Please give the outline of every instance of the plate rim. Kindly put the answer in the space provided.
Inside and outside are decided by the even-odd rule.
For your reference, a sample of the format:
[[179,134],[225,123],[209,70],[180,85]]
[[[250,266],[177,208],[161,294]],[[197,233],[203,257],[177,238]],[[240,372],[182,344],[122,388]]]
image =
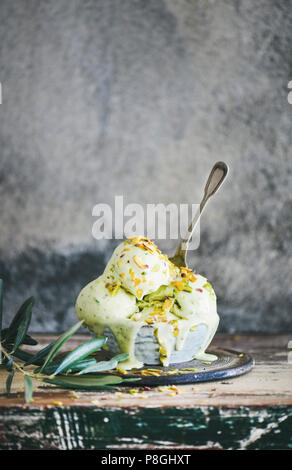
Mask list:
[[[219,351],[234,355],[236,355],[239,362],[238,365],[227,367],[221,366],[220,368],[207,371],[191,372],[182,374],[160,375],[159,377],[153,376],[141,376],[127,371],[126,376],[121,374],[115,373],[115,375],[130,378],[140,378],[137,382],[137,386],[153,386],[177,384],[189,384],[203,382],[210,382],[237,377],[247,373],[255,366],[255,360],[249,353],[241,352],[229,348],[211,347],[206,351],[215,354]],[[148,367],[146,366],[136,370],[146,370],[148,368],[161,370],[161,367],[154,366]],[[182,363],[180,364],[172,364],[165,369],[171,370],[179,367]],[[126,382],[118,385],[120,386],[130,386]],[[183,364],[184,369],[187,363],[187,361]],[[188,361],[190,363],[194,361]]]

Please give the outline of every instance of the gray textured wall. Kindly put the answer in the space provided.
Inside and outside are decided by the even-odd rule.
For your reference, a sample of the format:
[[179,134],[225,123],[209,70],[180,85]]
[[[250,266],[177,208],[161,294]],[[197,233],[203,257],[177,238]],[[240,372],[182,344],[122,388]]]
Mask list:
[[[278,0],[82,0],[0,0],[0,79],[3,89],[3,102],[0,106],[0,252],[0,274],[5,280],[5,322],[24,298],[34,294],[36,300],[32,330],[58,331],[76,321],[73,305],[80,288],[101,273],[115,243],[100,243],[92,239],[92,206],[100,202],[112,203],[114,195],[124,195],[125,202],[156,203],[199,203],[207,173],[215,161],[224,159],[230,166],[229,179],[207,208],[201,224],[201,245],[189,260],[196,270],[208,276],[217,291],[222,331],[292,331],[291,296],[292,201],[291,190],[292,154],[292,107],[287,100],[287,84],[292,78],[292,1]],[[172,253],[176,244],[161,242],[160,247]]]

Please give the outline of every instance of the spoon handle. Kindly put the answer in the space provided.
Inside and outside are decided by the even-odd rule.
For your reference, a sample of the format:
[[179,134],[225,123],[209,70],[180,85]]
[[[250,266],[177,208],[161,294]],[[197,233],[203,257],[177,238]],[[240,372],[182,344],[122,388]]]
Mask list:
[[200,210],[196,214],[189,227],[186,236],[180,243],[178,247],[174,257],[179,257],[184,260],[184,264],[186,267],[186,256],[189,242],[191,238],[195,228],[200,218],[204,208],[207,202],[211,196],[215,194],[223,182],[228,172],[228,166],[223,162],[217,162],[213,167],[211,171],[205,186],[204,193],[203,197],[200,204]]

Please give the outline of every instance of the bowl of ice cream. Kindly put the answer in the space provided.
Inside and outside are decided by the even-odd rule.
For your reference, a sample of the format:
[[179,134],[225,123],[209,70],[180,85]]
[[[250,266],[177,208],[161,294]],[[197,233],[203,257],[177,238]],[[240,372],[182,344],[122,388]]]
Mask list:
[[128,238],[115,249],[102,275],[85,286],[78,296],[76,303],[76,314],[94,335],[107,337],[106,347],[113,353],[127,353],[129,358],[118,366],[126,370],[157,364],[166,366],[188,361],[193,359],[212,360],[217,358],[205,353],[218,327],[219,319],[215,292],[209,281],[205,277],[193,272],[188,268],[175,266],[158,248],[154,242],[144,236]]

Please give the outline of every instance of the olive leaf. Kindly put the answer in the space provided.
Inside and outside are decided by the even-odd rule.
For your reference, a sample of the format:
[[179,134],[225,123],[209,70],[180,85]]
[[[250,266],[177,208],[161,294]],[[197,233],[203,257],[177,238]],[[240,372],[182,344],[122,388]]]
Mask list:
[[64,344],[65,342],[69,340],[72,335],[77,331],[82,324],[84,320],[81,320],[66,330],[56,341],[54,345],[47,356],[45,361],[42,366],[40,370],[40,373],[44,371],[46,367],[53,359]]
[[[22,349],[17,349],[14,353],[14,357],[18,357],[17,358],[22,360],[22,361],[26,362],[33,358],[34,355],[26,351],[20,350]],[[39,364],[40,366],[42,363],[42,361],[40,361]],[[38,365],[37,363],[36,365]]]
[[12,381],[15,373],[15,371],[16,370],[12,369],[9,374],[6,381],[6,390],[9,395],[10,393]]
[[69,368],[77,362],[83,359],[92,353],[99,349],[104,345],[106,341],[105,336],[100,338],[96,338],[85,342],[78,346],[69,353],[66,356],[57,368],[53,374],[54,375],[58,374],[64,370]]
[[122,383],[125,380],[119,376],[107,375],[104,376],[100,375],[86,377],[82,376],[78,376],[58,376],[51,379],[44,379],[45,382],[48,383],[66,388],[82,389],[89,390],[108,389],[108,386],[110,386]]
[[14,360],[14,358],[12,355],[8,361],[7,359],[7,363],[6,361],[5,366],[7,371],[11,371],[12,369],[13,364]]
[[[97,361],[93,358],[86,358],[84,359],[79,361],[73,365],[71,365],[69,369],[71,373],[72,372],[77,372],[81,370],[82,370],[90,365],[97,363],[95,362]],[[67,372],[67,369],[64,370]]]
[[[119,354],[109,360],[98,362],[92,357],[88,357],[103,346],[107,339],[103,337],[92,339],[81,344],[68,353],[61,359],[57,359],[56,356],[62,347],[79,328],[82,324],[83,320],[70,327],[55,340],[34,354],[24,351],[19,347],[23,344],[35,345],[39,343],[28,334],[34,301],[33,297],[28,298],[17,311],[8,328],[2,329],[3,282],[0,278],[0,338],[2,350],[0,360],[4,357],[5,367],[9,373],[6,380],[6,389],[9,394],[16,368],[24,374],[24,394],[26,403],[31,403],[33,394],[33,383],[31,376],[62,388],[93,390],[115,390],[114,386],[121,383],[140,380],[140,378],[130,378],[126,379],[115,375],[93,375],[92,372],[101,372],[114,369],[119,362],[128,358],[128,354]],[[24,371],[24,367],[33,364],[39,366],[32,373]],[[15,358],[21,359],[25,364],[21,366],[15,362]]]
[[107,361],[103,361],[97,362],[95,360],[95,364],[91,364],[87,367],[81,370],[77,375],[82,375],[90,373],[107,371],[110,370],[115,369],[118,363],[127,359],[130,356],[127,354],[120,354],[116,356]]
[[29,304],[34,304],[34,298],[35,297],[31,296],[23,302],[12,320],[10,325],[8,329],[12,333],[17,330],[19,324],[26,309]]
[[30,301],[23,310],[17,326],[12,353],[13,354],[15,350],[19,347],[23,340],[26,334],[30,324],[32,311],[33,301]]
[[[24,335],[18,328],[25,329],[26,327],[26,321],[27,323],[27,329],[30,322],[31,316],[31,312],[34,302],[34,297],[30,297],[25,300],[16,313],[6,332],[5,337],[5,345],[7,350],[10,351],[13,349],[15,350],[18,349],[14,347],[16,340],[16,338],[18,335],[24,339],[26,332]],[[18,346],[21,344],[19,342]],[[17,341],[19,341],[18,337]]]
[[[63,372],[78,372],[82,370],[90,365],[96,364],[96,360],[93,358],[87,358],[77,362],[69,367],[63,370]],[[56,360],[49,364],[46,368],[46,373],[47,375],[51,375],[56,371],[57,367],[61,364],[61,360]],[[42,367],[39,367],[34,370],[34,373],[39,373],[41,368]]]
[[25,375],[24,378],[25,385],[25,389],[24,393],[25,395],[25,399],[26,403],[30,403],[32,401],[33,391],[33,385],[31,377],[27,375]]
[[42,362],[41,360],[45,357],[46,357],[53,347],[55,345],[56,341],[54,341],[45,347],[40,350],[39,352],[33,355],[28,359],[24,365],[25,366],[27,366],[31,364],[36,364],[34,365],[42,364]]
[[23,339],[22,342],[22,344],[34,346],[38,344],[38,341],[31,337],[30,335],[26,334]]
[[[31,337],[30,335],[26,334],[23,339],[22,342],[22,344],[28,345],[32,345],[33,346],[38,344],[38,341]],[[8,332],[8,328],[4,328],[6,329],[2,329],[1,334],[2,339],[3,343],[7,343],[6,337],[7,337]]]

